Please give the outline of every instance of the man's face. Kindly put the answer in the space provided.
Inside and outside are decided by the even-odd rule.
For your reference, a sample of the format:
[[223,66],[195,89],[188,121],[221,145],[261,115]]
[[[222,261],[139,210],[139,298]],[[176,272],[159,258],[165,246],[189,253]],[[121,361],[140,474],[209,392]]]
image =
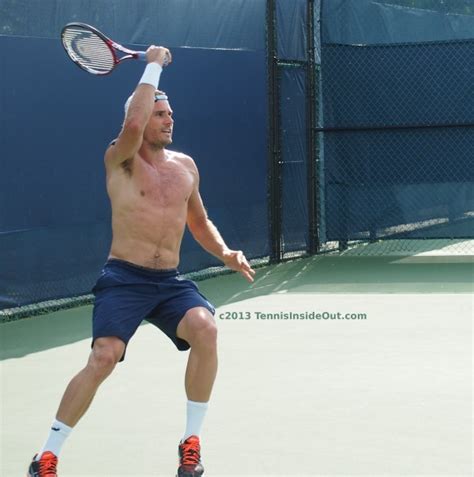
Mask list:
[[174,121],[172,117],[173,113],[167,100],[157,100],[155,103],[152,115],[145,129],[144,138],[150,143],[159,147],[165,147],[172,143],[172,137]]

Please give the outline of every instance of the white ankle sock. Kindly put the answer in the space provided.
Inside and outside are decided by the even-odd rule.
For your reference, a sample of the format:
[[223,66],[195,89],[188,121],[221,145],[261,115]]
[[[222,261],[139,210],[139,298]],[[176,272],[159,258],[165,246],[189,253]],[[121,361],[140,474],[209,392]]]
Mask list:
[[207,402],[198,402],[187,400],[187,410],[186,429],[184,434],[183,441],[192,435],[200,436],[201,429],[207,409],[208,409],[209,403]]
[[54,420],[52,424],[49,436],[42,450],[38,453],[37,460],[38,460],[44,452],[49,451],[53,453],[57,458],[66,439],[72,431],[72,428],[59,421]]

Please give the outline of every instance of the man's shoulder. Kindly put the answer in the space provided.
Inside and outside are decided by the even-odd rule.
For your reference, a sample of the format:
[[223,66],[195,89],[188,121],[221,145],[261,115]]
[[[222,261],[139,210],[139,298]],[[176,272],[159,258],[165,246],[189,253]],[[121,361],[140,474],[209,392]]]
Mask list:
[[169,150],[170,149],[166,149],[167,152],[172,159],[174,159],[184,161],[190,161],[194,162],[191,156],[188,155],[181,152]]
[[170,158],[177,161],[181,163],[185,166],[194,169],[196,168],[196,165],[192,157],[184,153],[175,151],[167,150],[167,152]]

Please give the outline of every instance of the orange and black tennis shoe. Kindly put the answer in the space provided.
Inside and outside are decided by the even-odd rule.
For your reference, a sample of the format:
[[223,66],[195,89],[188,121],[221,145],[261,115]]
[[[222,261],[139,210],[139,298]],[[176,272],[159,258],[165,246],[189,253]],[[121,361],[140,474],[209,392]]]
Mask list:
[[40,459],[36,460],[37,455],[35,455],[31,464],[28,470],[27,477],[57,477],[57,473],[56,469],[58,460],[56,456],[51,452],[47,451],[42,454]]
[[178,448],[180,460],[179,462],[179,466],[176,477],[199,477],[203,475],[204,469],[201,463],[200,448],[200,444],[199,437],[192,435],[184,441],[180,443]]

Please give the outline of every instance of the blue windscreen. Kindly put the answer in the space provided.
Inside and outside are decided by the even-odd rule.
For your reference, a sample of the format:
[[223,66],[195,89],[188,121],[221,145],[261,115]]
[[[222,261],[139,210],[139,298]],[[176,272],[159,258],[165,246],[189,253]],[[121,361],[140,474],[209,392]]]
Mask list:
[[474,96],[472,86],[474,74],[474,40],[378,45],[348,45],[322,44],[322,84],[324,135],[324,163],[323,212],[328,240],[376,239],[381,238],[466,238],[474,236],[474,168],[472,157],[474,146]]
[[[123,104],[136,85],[143,70],[143,63],[133,61],[121,65],[108,77],[95,77],[80,70],[66,57],[59,40],[0,36],[1,50],[16,53],[0,56],[1,86],[0,143],[2,148],[0,186],[0,309],[56,298],[74,296],[89,292],[107,256],[111,239],[109,202],[106,194],[103,157],[107,145],[119,132],[123,118]],[[174,63],[163,72],[160,87],[168,93],[175,116],[175,141],[171,148],[191,155],[197,163],[201,178],[201,193],[210,217],[219,229],[230,247],[244,250],[249,258],[268,255],[266,129],[267,121],[265,55],[260,51],[251,51],[174,48]],[[186,235],[182,248],[180,270],[185,272],[215,265],[217,261]]]

